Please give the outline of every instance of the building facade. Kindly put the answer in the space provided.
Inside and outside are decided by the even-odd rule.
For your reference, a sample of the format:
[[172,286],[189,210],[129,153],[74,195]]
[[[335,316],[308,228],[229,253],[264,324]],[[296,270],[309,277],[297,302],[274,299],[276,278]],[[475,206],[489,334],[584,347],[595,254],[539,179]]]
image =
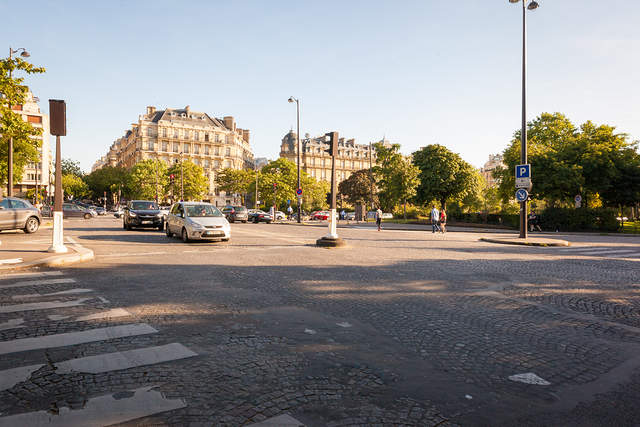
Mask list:
[[253,153],[250,146],[250,130],[238,128],[233,117],[229,116],[219,119],[212,117],[205,113],[194,111],[188,106],[182,109],[170,109],[158,110],[153,106],[148,106],[145,114],[139,116],[138,120],[124,135],[113,142],[108,152],[93,165],[92,170],[107,166],[117,166],[130,168],[138,162],[147,159],[159,159],[171,164],[187,159],[202,167],[209,181],[209,192],[203,199],[218,204],[237,203],[238,196],[225,194],[216,190],[215,179],[217,171],[224,168],[243,169],[254,167]]
[[[39,146],[38,150],[39,162],[29,162],[25,167],[22,174],[22,179],[18,182],[14,182],[13,191],[15,196],[26,198],[28,190],[39,189],[46,189],[49,194],[53,180],[52,156],[50,145],[49,122],[49,116],[41,111],[38,105],[39,99],[29,91],[26,95],[24,105],[12,105],[12,110],[16,113],[21,114],[23,120],[30,123],[33,127],[42,129],[41,135],[33,138],[38,141]],[[14,181],[16,177],[14,174]]]
[[486,181],[489,187],[494,187],[499,185],[499,181],[493,177],[493,173],[497,168],[501,167],[505,167],[503,160],[502,154],[496,154],[494,155],[489,155],[489,159],[480,170],[481,174]]
[[[371,166],[376,164],[376,153],[371,144],[356,144],[354,139],[340,138],[336,160],[336,182],[339,183],[348,178],[353,172],[363,169],[367,169]],[[329,146],[324,141],[324,135],[313,138],[307,134],[300,140],[301,150],[301,169],[314,178],[330,182],[331,178],[331,157],[326,151]],[[280,156],[297,164],[297,137],[295,132],[291,131],[282,138]],[[382,144],[389,144],[388,140],[382,139]]]

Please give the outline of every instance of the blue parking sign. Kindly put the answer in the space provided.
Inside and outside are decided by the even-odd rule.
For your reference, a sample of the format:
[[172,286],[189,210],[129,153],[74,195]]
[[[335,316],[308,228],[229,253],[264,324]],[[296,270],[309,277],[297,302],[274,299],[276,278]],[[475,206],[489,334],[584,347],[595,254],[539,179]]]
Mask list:
[[527,200],[529,195],[529,194],[527,191],[527,190],[520,188],[522,189],[518,189],[515,194],[516,196],[516,200],[519,202],[523,202]]
[[521,165],[516,165],[516,178],[531,178],[531,169],[530,164],[525,164]]

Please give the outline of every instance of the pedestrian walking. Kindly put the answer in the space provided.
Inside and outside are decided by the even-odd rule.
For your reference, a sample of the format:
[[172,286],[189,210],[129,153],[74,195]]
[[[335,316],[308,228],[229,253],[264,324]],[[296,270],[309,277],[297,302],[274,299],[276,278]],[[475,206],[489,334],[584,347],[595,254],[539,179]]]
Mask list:
[[439,223],[440,217],[440,213],[436,206],[434,205],[431,211],[430,216],[432,224],[432,233],[434,233],[437,231],[435,230],[440,231]]
[[440,212],[439,224],[441,229],[441,232],[444,234],[446,231],[446,225],[447,219],[446,208],[445,210],[444,206]]
[[379,231],[381,231],[382,227],[381,226],[382,214],[382,210],[378,207],[375,214],[376,219],[377,229]]
[[288,217],[289,220],[293,219],[292,218],[293,209],[290,205],[287,209]]
[[536,227],[539,232],[543,231],[542,230],[539,224],[539,218],[536,213],[532,210],[528,217],[528,221],[530,228],[530,232],[531,232],[535,231]]

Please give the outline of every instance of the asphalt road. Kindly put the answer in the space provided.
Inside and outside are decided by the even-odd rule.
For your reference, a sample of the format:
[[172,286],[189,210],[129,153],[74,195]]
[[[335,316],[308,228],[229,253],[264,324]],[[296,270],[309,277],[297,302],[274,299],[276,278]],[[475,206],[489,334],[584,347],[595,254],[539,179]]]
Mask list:
[[640,389],[640,237],[581,235],[558,236],[573,243],[570,248],[543,248],[497,245],[478,241],[483,233],[471,232],[378,231],[364,226],[338,230],[349,247],[324,250],[313,245],[326,231],[319,227],[272,224],[233,224],[230,243],[185,243],[153,230],[124,231],[116,218],[66,222],[67,234],[96,253],[95,261],[56,270],[49,276],[0,278],[0,370],[16,377],[0,389],[0,412],[8,423],[20,414],[30,417],[72,413],[101,420],[109,412],[103,396],[129,408],[130,417],[108,419],[128,425],[244,425],[287,413],[309,426],[320,425],[638,425],[640,416],[637,400]]

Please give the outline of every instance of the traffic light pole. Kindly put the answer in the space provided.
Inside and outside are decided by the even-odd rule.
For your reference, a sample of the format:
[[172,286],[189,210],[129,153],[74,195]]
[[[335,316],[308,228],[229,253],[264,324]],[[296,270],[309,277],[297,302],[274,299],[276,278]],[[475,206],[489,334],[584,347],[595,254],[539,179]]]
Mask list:
[[331,184],[331,193],[330,208],[329,227],[328,234],[315,242],[317,246],[336,247],[345,245],[344,241],[338,237],[337,230],[337,225],[336,198],[337,194],[336,177],[336,157],[338,153],[338,143],[339,137],[338,132],[332,132],[325,135],[329,137],[329,149],[327,151],[331,156],[332,161]]

